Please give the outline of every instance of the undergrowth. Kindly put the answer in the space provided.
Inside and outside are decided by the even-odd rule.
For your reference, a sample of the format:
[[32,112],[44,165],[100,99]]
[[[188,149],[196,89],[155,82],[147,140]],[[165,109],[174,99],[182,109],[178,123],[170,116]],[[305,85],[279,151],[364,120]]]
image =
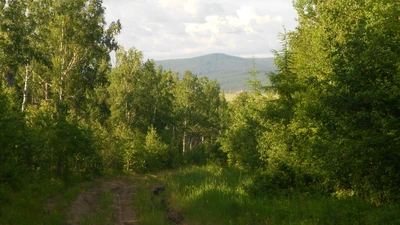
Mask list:
[[154,186],[161,185],[162,180],[158,176],[152,175],[145,175],[141,176],[133,176],[133,182],[136,186],[135,192],[133,198],[134,208],[138,216],[139,224],[144,225],[165,225],[170,224],[166,218],[166,212],[165,207],[161,204],[161,200],[166,198],[165,193],[161,193],[157,196],[153,195],[152,189]]
[[[377,206],[366,201],[352,196],[342,197],[311,193],[304,194],[300,192],[280,193],[272,193],[263,198],[249,194],[246,187],[252,182],[252,174],[247,174],[237,169],[212,166],[196,167],[182,169],[158,173],[157,175],[135,175],[125,176],[124,179],[136,186],[133,201],[134,208],[138,216],[138,225],[161,225],[172,224],[170,214],[174,216],[181,215],[183,219],[182,224],[202,224],[206,225],[210,224],[254,224],[304,224],[308,225],[331,224],[348,224],[369,225],[382,224],[391,225],[400,224],[400,204],[396,203]],[[25,185],[18,192],[0,185],[1,202],[0,209],[0,225],[29,224],[64,224],[66,211],[71,202],[82,192],[94,186],[96,182],[88,182],[66,186],[63,182],[56,180],[44,180]],[[81,224],[107,224],[115,216],[110,208],[112,204],[112,192],[103,192],[100,197],[100,212],[88,218]],[[49,212],[44,211],[45,203],[51,197],[57,197],[57,205]],[[154,187],[164,186],[166,191],[154,194]]]
[[203,167],[194,167],[161,173],[152,181],[165,183],[166,191],[161,197],[154,197],[148,189],[143,188],[137,195],[135,204],[140,205],[139,209],[142,224],[169,224],[163,216],[167,212],[160,202],[167,198],[169,207],[173,207],[184,216],[185,223],[190,224],[319,224],[400,224],[400,204],[383,205],[378,207],[366,201],[355,197],[339,198],[332,196],[308,193],[304,194],[293,192],[286,194],[281,193],[274,195],[274,193],[262,198],[248,194],[245,187],[251,182],[251,175],[243,173],[239,170],[230,168],[225,170],[215,166],[207,166]]

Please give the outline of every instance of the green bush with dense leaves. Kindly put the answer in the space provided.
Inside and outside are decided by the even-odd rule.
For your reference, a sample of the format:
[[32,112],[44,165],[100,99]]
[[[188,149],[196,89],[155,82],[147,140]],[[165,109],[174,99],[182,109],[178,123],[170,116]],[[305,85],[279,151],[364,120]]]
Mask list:
[[249,169],[260,168],[260,174],[255,180],[266,183],[262,185],[254,181],[255,189],[263,192],[263,188],[280,187],[287,189],[300,189],[310,184],[320,186],[322,190],[353,192],[358,196],[379,204],[387,202],[398,201],[400,195],[399,174],[399,155],[400,143],[398,138],[400,117],[398,112],[399,108],[400,69],[399,68],[400,43],[398,16],[400,12],[396,1],[375,1],[371,0],[353,1],[338,0],[330,1],[316,1],[300,0],[293,3],[299,15],[299,24],[297,28],[282,35],[282,50],[275,52],[275,63],[278,70],[270,75],[271,85],[265,88],[265,94],[260,94],[260,86],[252,98],[242,101],[244,95],[239,95],[233,103],[229,126],[221,140],[222,148],[228,155],[229,164]]

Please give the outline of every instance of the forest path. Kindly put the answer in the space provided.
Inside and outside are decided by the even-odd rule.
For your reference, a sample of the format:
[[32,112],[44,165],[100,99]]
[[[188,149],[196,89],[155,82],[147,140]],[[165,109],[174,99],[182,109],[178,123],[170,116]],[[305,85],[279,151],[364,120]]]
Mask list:
[[[67,225],[93,224],[89,218],[95,221],[100,219],[102,224],[132,225],[136,224],[136,215],[133,209],[133,193],[135,186],[126,183],[120,180],[114,179],[116,180],[102,181],[93,188],[80,194],[71,204],[67,212]],[[107,202],[104,202],[104,198],[108,198],[111,205],[108,205]]]

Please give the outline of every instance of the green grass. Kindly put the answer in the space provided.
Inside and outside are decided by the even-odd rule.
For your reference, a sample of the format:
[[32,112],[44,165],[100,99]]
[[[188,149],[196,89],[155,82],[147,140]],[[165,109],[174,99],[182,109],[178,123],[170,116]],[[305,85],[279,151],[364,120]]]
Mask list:
[[[205,167],[195,167],[164,173],[158,177],[156,182],[164,182],[166,186],[166,192],[162,198],[167,198],[171,206],[184,215],[186,223],[193,224],[319,224],[400,224],[400,204],[395,204],[378,207],[359,199],[352,197],[341,199],[332,196],[306,195],[297,194],[274,196],[262,199],[249,196],[244,190],[244,185],[249,182],[249,176],[245,175],[238,170],[232,169],[222,169],[212,166]],[[155,219],[160,219],[165,211],[151,196],[148,191],[143,191],[141,201],[146,202],[142,210],[143,224],[168,224],[165,220],[155,223]]]
[[[133,204],[139,218],[138,224],[147,225],[165,225],[171,223],[165,218],[169,209],[184,215],[184,224],[202,224],[206,225],[211,224],[308,224],[313,225],[332,224],[375,224],[400,224],[400,204],[389,204],[378,207],[355,197],[340,198],[329,196],[297,194],[277,195],[272,194],[267,198],[257,198],[247,194],[244,187],[250,182],[250,176],[236,169],[225,169],[215,166],[206,166],[202,167],[191,167],[178,170],[163,172],[156,175],[134,175],[124,176],[120,178],[136,186],[133,198]],[[68,207],[78,194],[94,186],[96,182],[87,182],[66,187],[64,183],[56,180],[49,181],[39,181],[25,186],[17,192],[0,185],[0,225],[29,224],[65,224],[65,213]],[[105,191],[101,194],[99,203],[100,209],[95,215],[88,216],[81,224],[108,224],[115,215],[111,208],[113,204],[113,197],[111,191]],[[49,213],[45,213],[43,209],[47,198],[58,196],[57,206]],[[153,186],[165,185],[166,191],[155,197],[151,191]]]
[[153,175],[131,175],[128,182],[133,184],[136,186],[133,198],[133,202],[134,208],[137,214],[139,222],[138,224],[145,225],[166,225],[170,224],[166,218],[165,214],[166,210],[162,205],[160,201],[164,198],[166,198],[165,193],[160,193],[160,195],[156,197],[152,194],[152,187],[156,185],[160,185],[161,180],[160,177]]
[[134,198],[135,211],[136,210],[140,218],[139,217],[140,224],[145,225],[162,225],[169,224],[165,216],[165,210],[161,205],[159,200],[154,198],[151,193],[147,188],[144,187],[138,188]]
[[[13,190],[9,187],[4,185],[0,187],[0,195],[4,197],[0,200],[0,225],[32,225],[37,224],[54,225],[59,224],[61,225],[65,223],[65,211],[73,200],[82,192],[88,189],[94,185],[93,182],[88,182],[84,184],[78,184],[80,180],[77,180],[68,185],[59,180],[53,179],[51,180],[39,180],[22,184],[22,188],[17,191]],[[46,200],[52,197],[57,197],[57,202],[53,210],[49,212],[45,211]]]

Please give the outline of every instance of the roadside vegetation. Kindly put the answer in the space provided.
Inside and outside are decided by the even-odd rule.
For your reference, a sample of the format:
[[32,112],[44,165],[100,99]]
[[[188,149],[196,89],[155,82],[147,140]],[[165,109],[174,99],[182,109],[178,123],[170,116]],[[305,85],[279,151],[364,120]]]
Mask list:
[[138,192],[134,202],[141,217],[141,224],[171,224],[167,214],[172,212],[181,214],[183,218],[182,224],[302,224],[372,224],[398,224],[400,220],[399,212],[400,208],[399,204],[384,205],[379,207],[358,197],[344,194],[328,195],[321,195],[317,193],[291,192],[283,192],[277,193],[273,191],[262,197],[249,194],[248,189],[253,176],[235,168],[222,168],[218,166],[196,166],[178,170],[163,172],[152,178],[152,183],[160,183],[165,184],[165,191],[155,197],[148,188],[143,188],[141,192]]
[[27,183],[22,183],[23,187],[17,189],[7,188],[3,185],[1,190],[2,202],[0,209],[1,220],[0,224],[4,225],[13,224],[23,225],[36,224],[53,225],[60,224],[65,224],[66,218],[66,212],[72,201],[76,199],[79,194],[91,188],[96,185],[96,182],[83,182],[83,180],[78,180],[72,181],[68,184],[58,180],[47,180],[37,181],[38,180]]
[[[106,25],[102,0],[42,1],[20,0],[0,2],[0,224],[59,224],[65,221],[65,208],[95,181],[84,184],[99,177],[115,177],[119,174],[131,174],[130,180],[138,185],[133,201],[142,224],[182,223],[211,224],[398,224],[400,193],[400,49],[399,22],[400,8],[394,0],[371,0],[353,1],[343,0],[321,1],[298,0],[293,3],[299,15],[297,29],[281,34],[282,49],[274,52],[277,71],[269,74],[270,85],[263,84],[255,67],[250,71],[249,86],[253,91],[242,92],[228,103],[218,83],[188,71],[180,78],[176,72],[157,67],[153,60],[144,61],[142,52],[136,49],[123,49],[114,39],[122,29],[119,21]],[[85,219],[84,224],[107,223],[107,217],[116,217],[107,207],[112,199],[110,194],[119,195],[113,188],[101,190],[99,212]],[[61,198],[51,212],[42,209],[46,201],[57,196]],[[110,52],[116,53],[115,66],[110,63]],[[155,195],[154,184],[160,188]]]

